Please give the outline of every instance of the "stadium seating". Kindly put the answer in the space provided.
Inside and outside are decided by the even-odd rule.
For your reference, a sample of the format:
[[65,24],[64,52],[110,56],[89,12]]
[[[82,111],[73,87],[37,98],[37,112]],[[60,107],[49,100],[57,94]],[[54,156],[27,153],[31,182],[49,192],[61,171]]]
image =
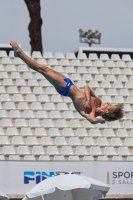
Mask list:
[[97,95],[101,98],[103,102],[118,103],[124,103],[125,117],[118,121],[108,122],[104,125],[100,124],[94,125],[90,123],[77,113],[70,98],[60,96],[52,85],[40,74],[32,70],[19,58],[15,58],[12,51],[7,55],[5,51],[0,51],[0,56],[1,60],[0,67],[0,79],[1,83],[0,88],[0,118],[1,122],[0,133],[0,139],[1,151],[0,160],[41,160],[52,160],[56,161],[61,160],[77,161],[75,160],[121,161],[125,160],[132,161],[133,159],[133,109],[133,62],[130,55],[123,54],[121,59],[118,54],[111,54],[111,60],[107,54],[100,54],[100,58],[95,54],[90,53],[88,57],[83,53],[79,53],[76,58],[75,53],[67,53],[66,57],[62,52],[56,52],[54,57],[51,52],[45,52],[42,57],[40,52],[33,51],[32,58],[42,65],[46,65],[51,68],[71,78],[75,85],[82,90],[85,84],[91,87]]

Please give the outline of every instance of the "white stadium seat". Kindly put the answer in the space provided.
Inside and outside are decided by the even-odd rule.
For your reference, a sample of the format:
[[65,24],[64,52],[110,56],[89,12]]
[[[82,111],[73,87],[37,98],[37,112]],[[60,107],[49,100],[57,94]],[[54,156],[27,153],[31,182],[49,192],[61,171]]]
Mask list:
[[33,128],[37,127],[41,127],[41,125],[38,119],[30,119],[29,122],[29,127]]
[[98,160],[101,161],[108,161],[109,160],[107,156],[105,155],[103,156],[98,156]]
[[93,65],[91,60],[84,60],[83,62],[83,66],[88,67],[92,67]]
[[89,55],[89,59],[92,60],[98,60],[98,57],[96,53],[90,53]]
[[[51,119],[55,119],[60,118],[58,119],[62,118],[62,117],[59,111],[57,110],[52,111],[50,113],[50,117]],[[44,118],[44,117],[43,116],[43,118]]]
[[16,69],[15,65],[6,65],[6,71],[9,72],[16,71]]
[[126,139],[125,137],[124,145],[129,147],[133,147],[133,138],[127,137]]
[[26,127],[27,125],[26,121],[24,120],[26,119],[19,118],[21,119],[16,119],[15,122],[15,126],[18,127]]
[[67,123],[65,119],[57,119],[56,123],[56,127],[61,128],[63,128],[68,127]]
[[78,60],[74,59],[75,60],[72,60],[71,64],[73,65],[71,66],[77,67],[81,66],[81,62]]
[[79,161],[80,160],[78,156],[74,155],[76,156],[69,156],[68,160],[71,161]]
[[55,126],[53,122],[52,119],[44,119],[42,123],[42,126],[46,128],[56,127]]
[[94,157],[92,156],[84,156],[83,159],[85,161],[89,160],[87,161],[93,161],[94,159]]
[[104,67],[104,65],[103,61],[99,60],[97,60],[94,62],[94,66],[99,68]]
[[62,161],[63,160],[64,162],[65,159],[63,155],[58,155],[56,156],[55,154],[54,159],[56,161]]
[[32,155],[25,155],[24,158],[24,160],[30,161],[34,161],[35,159],[36,158]]
[[25,110],[24,110],[23,114],[23,118],[28,119],[35,118],[35,116],[33,110],[29,110],[27,109]]
[[118,129],[117,132],[117,136],[121,138],[129,137],[129,136],[126,129],[124,128],[120,128],[122,129]]
[[22,137],[26,137],[32,135],[33,135],[33,134],[30,128],[28,127],[22,127],[20,133],[20,135],[24,136]]
[[60,61],[60,65],[63,66],[69,66],[70,65],[70,61],[69,63],[68,59],[61,59]]
[[9,86],[14,85],[13,81],[11,80],[13,79],[4,79],[3,82],[4,87],[5,86]]
[[18,155],[22,156],[26,155],[31,154],[28,147],[25,145],[21,145],[23,146],[18,146],[17,153]]
[[21,94],[30,94],[31,92],[30,87],[26,86],[22,86],[20,90]]
[[0,58],[7,57],[8,57],[6,51],[2,50],[0,50]]
[[74,128],[78,128],[81,127],[80,121],[77,119],[71,119],[70,122],[70,127]]
[[55,55],[56,60],[57,59],[61,59],[65,58],[63,53],[61,52],[56,52]]
[[39,144],[37,138],[33,136],[28,136],[26,140],[26,145],[31,146],[38,145]]
[[28,70],[28,69],[27,65],[23,64],[25,65],[19,65],[18,67],[18,71],[21,72],[27,72]]
[[87,58],[86,54],[84,53],[78,53],[77,59],[78,58],[80,60],[86,60]]
[[116,62],[116,67],[123,68],[127,67],[126,66],[125,62],[121,60]]
[[65,137],[75,136],[72,128],[68,127],[64,128],[63,127],[62,135]]
[[108,54],[100,54],[100,60],[101,60],[105,61],[110,60]]
[[32,102],[35,101],[33,102],[37,101],[36,96],[33,94],[27,94],[26,97],[26,101],[28,102]]
[[84,156],[89,154],[85,146],[77,146],[75,152],[76,155],[80,156]]
[[10,145],[10,142],[7,136],[5,136],[1,135],[0,138],[0,146],[9,145]]
[[[29,109],[29,107],[27,103],[28,102],[22,101],[24,102],[19,102],[18,105],[18,109],[21,110]],[[16,109],[15,107],[14,109]]]
[[121,139],[118,137],[113,137],[115,138],[111,138],[111,145],[115,147],[123,146]]
[[48,135],[52,137],[62,136],[61,135],[59,129],[55,127],[51,127],[53,128],[49,128],[49,130]]
[[118,152],[119,155],[123,156],[127,156],[131,154],[128,148],[129,147],[123,146],[125,147],[119,147]]
[[20,160],[20,156],[18,155],[9,155],[9,160]]
[[54,103],[50,102],[46,102],[44,106],[44,110],[48,111],[55,110],[56,109]]
[[117,67],[112,69],[112,74],[117,75],[118,75],[122,74],[122,70],[121,72],[120,68]]
[[[90,149],[90,154],[94,156],[98,156],[103,154],[101,151],[100,147],[96,146],[92,146]],[[105,146],[105,148],[106,148],[106,147]]]
[[100,130],[97,128],[93,128],[95,129],[91,129],[90,132],[90,136],[94,137],[98,137],[102,136]]
[[40,102],[32,102],[31,107],[32,110],[37,110],[35,111],[39,110],[43,110],[42,105],[41,106]]
[[109,143],[106,137],[99,137],[97,140],[97,145],[103,147],[110,145],[109,144]]
[[83,80],[87,82],[91,81],[89,80],[93,80],[93,79],[91,74],[84,74],[83,76]]
[[17,57],[16,56],[13,60],[13,64],[17,65],[24,64],[24,61],[21,59]]
[[50,160],[50,157],[47,155],[40,155],[39,158],[39,160],[42,160],[45,161],[43,160],[48,161]]
[[128,54],[123,54],[122,56],[122,60],[125,61],[131,61],[131,56]]
[[55,145],[57,146],[61,146],[68,145],[67,141],[66,141],[65,137],[59,136],[58,135],[55,139]]
[[105,81],[105,79],[103,75],[104,74],[96,74],[94,80],[98,81],[99,82]]
[[3,57],[1,60],[1,62],[3,65],[12,64],[12,63],[11,59],[7,57]]
[[46,130],[45,129],[41,127],[37,127],[36,129],[35,127],[35,136],[38,137],[47,136]]
[[12,144],[15,146],[25,145],[24,141],[22,136],[18,135],[17,136],[13,136],[12,140]]
[[113,87],[117,89],[119,89],[123,88],[122,82],[118,81],[116,81],[113,83]]
[[10,94],[1,94],[0,97],[0,101],[2,102],[11,101],[11,99],[9,95]]
[[123,160],[122,156],[118,155],[116,155],[112,157],[112,161],[123,161]]
[[67,53],[66,56],[67,59],[70,60],[76,59],[75,54],[73,53]]
[[16,79],[15,84],[17,86],[26,86],[26,84],[25,80],[21,78],[22,79]]
[[[6,131],[6,133],[10,138],[10,136],[14,136],[19,135],[19,133],[16,127],[8,127]],[[1,134],[2,136],[2,131]]]
[[55,59],[49,59],[48,64],[48,65],[53,66],[59,65],[58,61]]
[[31,72],[24,72],[23,74],[23,78],[26,80],[33,79],[33,76]]
[[33,51],[32,54],[32,58],[42,58],[41,52],[39,51]]
[[112,54],[111,56],[111,60],[115,61],[119,61],[120,60],[120,56],[117,54]]
[[11,155],[16,154],[16,153],[13,146],[9,145],[8,146],[4,146],[2,152],[2,154],[7,155]]
[[114,147],[110,146],[106,147],[105,146],[104,153],[105,155],[110,156],[116,155],[116,151],[115,151]]
[[47,149],[47,154],[52,156],[53,155],[60,155],[59,151],[58,150],[57,146],[48,146]]
[[83,141],[83,145],[86,146],[95,146],[96,144],[93,138],[94,137],[92,137],[86,136],[88,137],[84,137]]
[[46,66],[47,64],[46,60],[43,58],[39,58],[37,59],[37,63],[38,63],[42,65]]
[[[47,112],[44,110],[38,110],[36,114],[36,117],[39,119],[49,118]],[[51,112],[52,112],[52,111],[51,110]]]
[[38,145],[34,146],[33,146],[32,150],[32,154],[35,156],[45,155],[46,153],[44,151],[43,147]]
[[53,141],[52,141],[51,137],[47,136],[43,137],[42,136],[40,144],[43,146],[48,146],[53,145]]
[[15,110],[11,110],[10,113],[10,117],[12,118],[16,118],[14,119],[18,118],[22,118],[22,116],[19,110],[15,109],[17,110],[13,109]]
[[65,156],[74,155],[74,154],[73,150],[71,146],[65,145],[67,146],[62,146],[61,153],[61,154]]
[[108,61],[106,61],[105,66],[112,69],[113,67],[114,69],[115,65],[114,61],[110,60]]
[[81,145],[80,139],[77,137],[70,137],[69,140],[69,145],[72,146],[77,146]]
[[6,118],[8,119],[2,119],[1,122],[1,126],[4,127],[9,127],[13,126],[13,124],[11,120],[12,119]]
[[44,52],[43,57],[46,59],[52,59],[53,57],[52,53],[50,52]]

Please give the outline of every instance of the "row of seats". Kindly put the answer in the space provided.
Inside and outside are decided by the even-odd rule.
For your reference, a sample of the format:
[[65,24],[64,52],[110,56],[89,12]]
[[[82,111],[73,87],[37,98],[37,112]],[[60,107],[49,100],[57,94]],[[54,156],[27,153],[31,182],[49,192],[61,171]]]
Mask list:
[[[74,151],[74,149],[71,146],[67,145],[62,146],[60,153],[57,146],[53,145],[46,147],[45,146],[46,151],[41,145],[35,145],[32,147],[31,148],[31,153],[27,145],[21,145],[17,147],[16,146],[17,150],[11,145],[4,145],[2,148],[1,154],[5,155],[9,155],[16,154],[23,156],[24,155],[28,155],[32,154],[36,156],[43,155],[62,155],[66,156],[73,155],[80,155],[78,156],[91,155],[95,156],[104,155],[110,156],[117,155],[125,156],[132,155],[133,153],[133,151],[130,152],[130,149],[126,146],[118,147],[118,152],[116,152],[115,148],[112,146],[107,146],[102,148],[102,150],[101,149],[99,146],[91,146],[90,149],[88,149],[84,146],[77,146]],[[102,151],[103,150],[103,153]]]
[[[11,104],[7,104],[12,102],[7,102],[5,107],[7,108],[5,109],[0,109],[0,118],[22,118],[29,119],[33,118],[42,119],[46,118],[57,119],[62,119],[60,118],[69,119],[74,119],[83,120],[84,118],[76,112],[76,113],[70,110],[66,110],[62,112],[63,111],[55,110],[49,112],[51,113],[49,113],[44,110],[38,110],[34,112],[32,111],[34,110],[30,109],[22,110],[20,114],[20,110],[22,109],[11,109],[12,108],[7,105],[11,106]],[[124,116],[124,120],[127,119],[133,120],[133,111],[129,111],[129,113],[128,114]],[[10,109],[12,110],[9,111],[11,112],[7,113],[8,112],[6,111]]]
[[[7,104],[12,102],[7,102],[6,105],[7,106],[6,108],[7,110],[4,109],[1,109],[0,112],[0,118],[10,118],[15,119],[19,118],[30,119],[36,118],[34,119],[44,119],[48,118],[53,119],[61,119],[63,118],[68,120],[72,119],[83,120],[84,118],[80,115],[79,114],[74,112],[70,110],[63,111],[63,113],[58,110],[54,110],[49,113],[44,110],[38,110],[35,112],[34,113],[32,109],[21,110],[23,111],[17,109],[13,109],[10,107],[8,107],[8,105],[11,106],[11,104]],[[133,111],[127,112],[130,112],[126,115],[125,115],[123,119],[120,120],[125,120],[130,119],[128,120],[133,120]],[[11,109],[9,113],[6,111],[10,109]],[[78,121],[77,122],[78,124]]]
[[[62,59],[65,58],[64,54],[61,52],[56,52],[54,57],[51,52],[44,52],[43,55],[44,58],[49,59],[56,57],[54,58],[58,59]],[[40,52],[38,51],[33,51],[32,54],[32,58],[42,58],[42,56]],[[98,58],[97,54],[94,53],[90,53],[88,58],[92,60],[98,60],[99,58]],[[77,57],[78,59],[83,60],[87,59],[87,57],[85,53],[79,53]],[[130,61],[131,59],[130,55],[128,54],[123,54],[122,56],[122,60],[126,61]],[[75,54],[73,53],[67,53],[66,56],[67,59],[76,59]],[[100,54],[100,58],[102,60],[110,60],[108,54]],[[120,60],[120,58],[118,54],[112,54],[111,56],[111,60],[118,61],[116,60]],[[3,57],[5,57],[3,58],[8,57],[6,52],[4,51],[0,51],[0,55],[1,59]],[[14,58],[14,53],[15,52],[11,51],[10,50],[9,55],[10,58]],[[25,51],[26,55],[30,56],[30,53],[27,51]]]
[[[22,110],[20,111],[27,110],[39,111],[37,110],[41,111],[39,112],[38,113],[38,118],[41,118],[42,114],[44,114],[44,118],[49,118],[49,117],[46,112],[47,111],[54,111],[50,114],[53,114],[53,117],[50,115],[52,118],[60,118],[60,114],[59,111],[67,111],[69,110],[75,112],[76,112],[74,107],[72,102],[69,107],[69,109],[67,103],[61,102],[62,103],[57,103],[57,105],[51,102],[47,102],[43,105],[39,102],[32,102],[29,106],[28,103],[25,101],[20,102],[17,104],[14,103],[16,102],[8,101],[4,103],[4,105],[3,106],[0,102],[0,110],[10,110],[8,111],[15,110]],[[133,110],[130,104],[124,104],[124,110],[125,112],[129,112]],[[76,116],[77,118],[82,120],[83,118],[82,116],[77,113],[76,114]],[[105,98],[103,102],[107,102],[107,100],[109,100],[108,96],[105,96],[108,98]],[[132,111],[129,115],[132,120]],[[65,112],[64,116],[68,116],[67,113],[69,112]],[[72,115],[72,117],[70,116],[69,118],[73,118],[73,116],[72,112],[70,112]],[[12,111],[12,113],[18,112],[16,111]],[[31,112],[29,111],[25,111],[25,113]],[[40,112],[42,111],[40,110],[44,110],[44,112]],[[42,99],[42,103],[44,103],[43,101]],[[16,101],[18,101],[17,98]],[[35,116],[33,115],[32,115],[33,117]],[[108,101],[111,102],[113,101]],[[116,102],[119,103],[121,102]],[[126,120],[126,115],[125,118]],[[132,98],[131,99],[132,101]],[[132,105],[132,102],[131,103]],[[6,117],[6,114],[5,115]]]
[[[92,61],[88,59],[83,61],[81,61],[77,59],[69,61],[68,59],[61,59],[60,61],[55,59],[51,59],[47,60],[43,58],[35,60],[39,63],[39,64],[51,66],[57,66],[59,65],[63,67],[68,66],[72,67],[73,66],[78,67],[82,66],[89,67],[95,67],[102,68],[100,67],[114,68],[116,67],[121,68],[121,69],[126,67],[133,68],[133,61],[129,61],[128,63],[121,60],[115,62],[111,60],[104,62],[100,60],[92,62]],[[6,65],[6,70],[9,71],[12,67],[13,71],[17,71],[15,70],[18,69],[18,71],[23,71],[22,66],[24,66],[24,62],[21,59],[17,58],[12,59],[8,58],[2,58],[0,63],[1,63],[0,67],[0,71],[3,71],[5,68],[4,66]],[[27,67],[24,67],[26,71],[27,71]]]
[[[97,88],[95,84],[95,86],[93,85],[94,92],[95,92],[97,96],[102,96],[106,95],[113,96],[119,95],[121,96],[125,96],[125,97],[133,95],[133,89],[131,88],[119,88],[119,85],[118,88],[113,88],[99,87]],[[0,94],[6,93],[11,94],[21,93],[22,94],[31,94],[32,92],[30,87],[28,86],[20,86],[20,92],[17,87],[18,86],[9,86],[8,88],[3,87],[5,86],[0,86]],[[53,86],[47,87],[44,93],[43,87],[39,86],[32,86],[33,88],[33,94],[39,95],[41,94],[45,94],[50,95],[57,94],[57,92]],[[7,92],[6,90],[7,89]],[[120,90],[117,90],[118,89]]]
[[113,121],[109,123],[101,124],[100,123],[95,125],[96,124],[91,124],[89,121],[85,120],[81,121],[77,119],[70,119],[69,121],[64,119],[53,119],[55,120],[50,119],[46,119],[40,120],[36,118],[32,119],[26,120],[23,118],[18,118],[13,121],[9,118],[2,118],[1,122],[1,126],[3,127],[7,127],[14,126],[14,123],[16,127],[33,127],[33,128],[37,127],[41,127],[41,126],[46,128],[55,127],[60,128],[69,127],[74,128],[81,127],[88,128],[88,129],[96,127],[103,128],[108,128],[110,127],[114,129],[123,128],[128,129],[132,129],[133,127],[133,122],[130,120],[122,120],[124,121],[120,123],[119,121]]
[[[117,80],[114,74],[107,75],[105,78],[102,74],[98,74],[93,78],[91,74],[84,74],[82,78],[81,78],[79,74],[73,74],[70,76],[67,74],[63,74],[67,77],[71,78],[72,80],[76,82],[77,86],[82,87],[86,84],[90,83],[96,87],[95,85],[97,84],[97,87],[101,86],[98,84],[101,82],[107,81],[108,85],[111,83],[115,84],[114,85],[113,88],[117,83],[119,84],[119,88],[123,87],[127,85],[127,87],[131,88],[132,86],[133,79],[133,75],[130,74],[129,78],[128,79],[126,75],[118,75]],[[28,85],[32,87],[37,86],[48,87],[52,86],[51,85],[43,76],[38,73],[34,78],[30,72],[25,72],[23,76],[23,79],[20,75],[19,72],[12,72],[10,78],[6,72],[2,72],[0,73],[1,85],[9,86],[11,85],[24,86]],[[123,84],[125,85],[122,85]]]
[[[91,67],[87,68],[82,66],[77,68],[76,70],[73,66],[69,67],[66,67],[64,70],[62,66],[57,66],[53,68],[54,70],[59,72],[63,74],[64,73],[72,75],[74,74],[76,75],[78,74],[81,79],[81,76],[79,75],[86,74],[90,74],[94,75],[98,74],[109,75],[107,74],[119,75],[123,74],[128,75],[132,75],[133,73],[132,69],[127,67],[125,67],[122,71],[121,69],[117,67],[110,69],[106,67],[101,67],[99,70],[98,67]],[[12,72],[10,68],[10,71],[4,71],[6,70],[1,71],[1,75],[0,78],[9,78],[8,73],[11,72],[11,78],[18,77],[16,78],[21,78],[20,73],[23,73],[19,71],[14,71]],[[29,74],[31,79],[31,73],[26,72],[28,71],[23,71],[24,73],[23,77],[25,78],[25,75],[28,73],[28,76]],[[42,75],[41,77],[43,77]],[[35,71],[34,72],[35,74]]]
[[29,146],[39,145],[39,144],[43,146],[52,146],[50,145],[63,146],[67,145],[74,146],[82,146],[80,145],[89,146],[96,146],[96,145],[100,147],[111,146],[117,147],[122,146],[124,146],[133,147],[133,137],[128,137],[124,139],[124,143],[119,137],[112,137],[110,142],[106,137],[98,137],[97,141],[95,141],[93,137],[88,136],[84,137],[82,143],[81,140],[80,141],[79,137],[73,136],[73,137],[71,136],[68,141],[67,141],[65,137],[61,136],[58,136],[56,137],[54,143],[50,136],[41,137],[41,138],[39,141],[36,136],[28,136],[25,142],[21,135],[15,136],[12,137],[11,144],[7,135],[0,135],[0,146],[8,145],[12,144],[14,146],[26,145]]
[[17,127],[7,127],[6,131],[4,126],[4,128],[0,127],[0,135],[2,136],[6,135],[10,137],[17,136],[21,135],[23,137],[34,136],[38,138],[45,136],[49,136],[53,138],[54,137],[61,136],[69,138],[69,137],[73,137],[78,136],[76,137],[83,138],[88,136],[91,137],[96,138],[100,137],[113,138],[118,137],[124,139],[124,138],[133,137],[133,129],[130,129],[130,131],[123,128],[118,128],[115,133],[113,129],[111,128],[107,128],[103,129],[103,133],[99,128],[94,127],[93,129],[88,130],[85,128],[81,127],[74,130],[72,128],[68,127],[63,128],[62,131],[56,127],[49,128],[48,130],[42,127],[38,127],[34,129],[34,130],[29,127],[23,127],[19,130],[18,131]]
[[[29,160],[33,161],[37,160],[42,161],[48,161],[52,160],[52,158],[48,155],[41,155],[37,158],[33,155],[25,155],[24,157],[17,155],[10,155],[8,159],[11,160],[24,160],[28,161]],[[76,155],[68,156],[68,158],[64,157],[66,156],[60,155],[56,155],[58,156],[54,156],[53,159],[54,161],[67,161],[65,160],[72,161],[80,161],[81,159],[82,158]],[[113,158],[109,158],[105,155],[103,156],[98,156],[97,161],[106,161],[110,160],[115,161],[121,161],[126,160],[121,156],[117,155],[112,157]],[[92,161],[96,160],[96,158],[92,156],[83,156],[82,160],[85,161]],[[129,156],[127,156],[126,159],[128,161],[133,161],[133,156],[131,155]],[[4,155],[0,155],[0,160],[4,160],[6,159]]]

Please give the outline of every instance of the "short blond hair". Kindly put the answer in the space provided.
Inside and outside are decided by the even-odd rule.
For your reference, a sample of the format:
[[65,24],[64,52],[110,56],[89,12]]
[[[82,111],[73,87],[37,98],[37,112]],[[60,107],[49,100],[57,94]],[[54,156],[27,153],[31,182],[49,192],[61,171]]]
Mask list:
[[117,120],[123,117],[124,115],[123,104],[118,104],[116,105],[112,108],[109,109],[107,114],[106,112],[103,116],[103,118],[107,121],[112,121]]

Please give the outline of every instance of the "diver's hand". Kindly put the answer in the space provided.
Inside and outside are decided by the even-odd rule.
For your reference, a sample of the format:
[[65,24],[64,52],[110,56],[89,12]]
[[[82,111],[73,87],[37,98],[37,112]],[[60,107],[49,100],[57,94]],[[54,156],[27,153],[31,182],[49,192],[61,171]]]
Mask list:
[[84,110],[86,114],[90,113],[91,109],[91,102],[90,101],[86,101],[85,106],[85,110]]

